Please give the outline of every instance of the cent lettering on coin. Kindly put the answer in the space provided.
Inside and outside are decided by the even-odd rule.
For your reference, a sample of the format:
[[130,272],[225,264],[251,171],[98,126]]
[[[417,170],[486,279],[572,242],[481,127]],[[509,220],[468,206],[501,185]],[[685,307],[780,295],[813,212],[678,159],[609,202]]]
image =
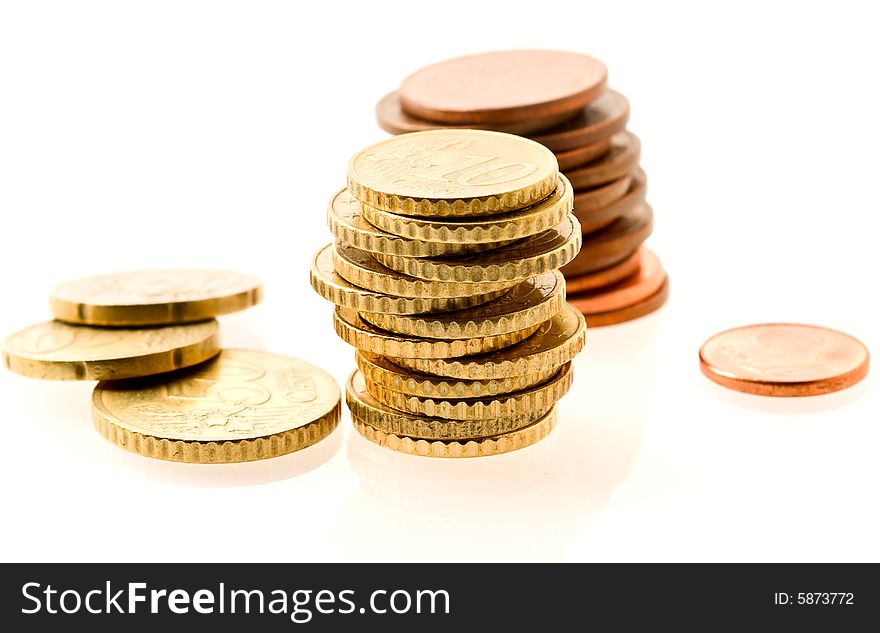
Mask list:
[[341,398],[339,387],[330,375],[309,363],[282,355],[252,350],[226,349],[215,359],[203,365],[171,375],[137,380],[99,383],[93,394],[93,421],[98,431],[116,445],[148,457],[194,463],[220,463],[250,461],[286,454],[314,444],[330,434],[340,420]]
[[200,363],[214,356],[220,351],[218,323],[215,319],[191,324],[143,328],[103,328],[52,321],[31,326],[14,334],[4,341],[2,349],[4,364],[13,372],[32,378],[66,380],[109,380],[151,375],[170,371]]
[[245,309],[259,303],[262,297],[262,283],[256,277],[238,272],[207,270],[155,270],[119,273],[74,280],[57,286],[50,292],[50,307],[55,318],[73,323],[110,326],[164,325],[198,321]]
[[840,390],[856,384],[866,376],[869,368],[869,353],[865,345],[850,335],[831,329],[809,325],[785,323],[774,323],[744,326],[725,331],[710,338],[702,347],[699,354],[701,371],[710,379],[728,388],[748,393],[770,396],[806,396],[822,394]]

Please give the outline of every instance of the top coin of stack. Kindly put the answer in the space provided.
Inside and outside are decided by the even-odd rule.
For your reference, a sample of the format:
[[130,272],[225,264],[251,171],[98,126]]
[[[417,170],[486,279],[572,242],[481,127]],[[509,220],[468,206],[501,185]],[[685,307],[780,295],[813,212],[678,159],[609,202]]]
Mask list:
[[624,321],[653,311],[665,302],[669,283],[656,255],[638,247],[652,231],[652,210],[645,200],[646,178],[639,166],[641,141],[625,128],[629,115],[629,103],[622,94],[607,88],[607,70],[599,60],[575,52],[536,50],[513,50],[473,55],[444,61],[418,70],[404,80],[397,91],[385,96],[377,105],[376,114],[380,127],[393,134],[444,128],[476,128],[525,135],[554,151],[560,169],[574,189],[574,212],[581,224],[585,244],[579,256],[562,270],[568,282],[569,299],[585,314],[590,325],[604,325]]
[[569,181],[559,173],[554,154],[537,143],[508,134],[471,130],[439,130],[404,135],[378,143],[356,154],[348,165],[348,187],[334,195],[328,208],[328,225],[337,242],[322,247],[312,259],[311,285],[322,296],[336,304],[334,323],[337,335],[357,348],[357,370],[347,384],[347,400],[356,428],[371,441],[405,452],[441,457],[482,456],[515,449],[542,439],[555,423],[554,405],[571,384],[570,362],[584,345],[585,324],[580,314],[566,306],[564,280],[557,270],[576,257],[581,241],[580,225],[571,212],[573,196]]

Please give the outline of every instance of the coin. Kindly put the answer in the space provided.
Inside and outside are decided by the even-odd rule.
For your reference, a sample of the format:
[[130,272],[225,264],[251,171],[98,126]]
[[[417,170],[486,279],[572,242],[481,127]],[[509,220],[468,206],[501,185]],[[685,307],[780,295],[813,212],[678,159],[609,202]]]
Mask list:
[[604,94],[587,104],[571,118],[556,127],[537,134],[530,135],[531,138],[554,152],[566,151],[608,138],[625,127],[629,117],[629,103],[623,95],[612,90],[607,90]]
[[623,197],[627,192],[631,183],[631,177],[625,176],[617,180],[593,188],[576,191],[574,197],[574,206],[580,214],[588,214],[593,211],[599,210],[604,208]]
[[653,212],[649,204],[643,202],[625,216],[616,220],[606,228],[584,237],[582,249],[576,258],[561,269],[565,276],[574,276],[595,272],[621,261],[640,245],[651,234],[653,223]]
[[398,93],[395,91],[382,98],[376,106],[375,111],[377,122],[382,129],[392,134],[399,134],[448,128],[484,129],[519,135],[524,135],[541,130],[553,127],[561,123],[571,116],[569,112],[543,117],[537,117],[526,120],[506,123],[494,123],[442,124],[421,119],[411,116],[402,109]]
[[468,244],[475,243],[488,243],[496,245],[540,233],[557,225],[571,212],[573,204],[572,190],[566,178],[560,174],[557,187],[553,193],[543,200],[522,210],[489,216],[480,216],[473,218],[423,218],[399,215],[364,205],[361,209],[364,218],[371,224],[384,231],[419,241]]
[[420,69],[405,79],[398,91],[403,110],[419,118],[446,123],[489,123],[519,121],[575,111],[602,94],[606,87],[607,70],[600,61],[579,53],[543,50],[513,50],[485,53],[452,59]]
[[508,433],[486,438],[452,441],[429,440],[417,439],[381,431],[353,416],[353,424],[356,430],[369,441],[379,445],[399,452],[426,457],[451,458],[477,457],[495,455],[517,450],[533,444],[546,437],[555,428],[557,417],[555,408],[531,425]]
[[195,463],[225,463],[258,460],[290,453],[315,444],[330,434],[340,420],[341,400],[339,388],[331,376],[313,365],[294,358],[253,350],[226,349],[208,363],[167,376],[99,383],[93,393],[93,422],[98,432],[116,445],[144,456],[173,461]]
[[407,275],[429,280],[467,282],[502,282],[520,280],[551,270],[560,268],[573,259],[580,249],[582,237],[579,222],[570,214],[565,220],[552,229],[490,252],[455,258],[418,258],[381,254],[376,254],[376,258],[386,266]]
[[431,216],[467,216],[500,213],[517,210],[536,203],[551,194],[557,186],[558,168],[554,154],[544,146],[522,137],[489,131],[443,129],[403,135],[390,138],[365,148],[351,159],[348,168],[348,188],[355,197],[366,205],[402,215]]
[[452,298],[402,297],[369,290],[354,285],[335,272],[332,253],[334,249],[333,244],[328,244],[318,251],[313,257],[310,268],[310,281],[313,288],[319,295],[335,304],[360,311],[375,313],[414,314],[436,311],[457,310],[482,304],[485,300],[482,295],[471,295]]
[[584,347],[586,335],[586,325],[583,315],[571,305],[566,305],[564,309],[547,322],[541,325],[534,334],[520,343],[494,352],[463,358],[440,357],[432,358],[389,358],[393,363],[418,372],[440,376],[469,380],[501,379],[507,376],[527,374],[549,367],[558,367],[572,360]]
[[54,318],[72,323],[108,326],[133,326],[178,324],[204,320],[232,312],[243,310],[259,303],[262,297],[262,283],[255,277],[242,273],[211,270],[156,270],[150,271],[126,272],[73,280],[57,286],[50,292],[50,308]]
[[333,235],[341,242],[360,249],[376,253],[397,254],[409,257],[424,257],[467,254],[486,251],[506,244],[469,244],[430,242],[401,237],[378,229],[363,218],[361,203],[343,188],[332,198],[328,210],[328,225]]
[[166,372],[200,363],[216,355],[220,351],[218,323],[215,319],[196,323],[182,325],[136,328],[106,328],[49,321],[28,327],[14,334],[5,340],[2,347],[4,365],[12,371],[31,378],[65,380],[99,380],[138,377]]
[[628,131],[624,130],[615,134],[611,138],[609,151],[599,159],[577,169],[567,171],[566,174],[575,189],[579,189],[599,186],[625,177],[638,168],[640,157],[640,142],[637,136]]
[[612,325],[621,323],[645,316],[657,310],[664,305],[668,298],[669,292],[669,282],[667,278],[657,292],[640,302],[615,310],[591,313],[585,316],[590,328]]
[[[509,416],[520,416],[526,412],[539,411],[546,411],[565,395],[571,386],[572,374],[569,362],[560,368],[550,380],[525,390],[486,398],[468,399],[445,399],[414,396],[397,392],[375,383],[366,382],[367,390],[373,398],[387,407],[415,415],[454,420],[486,420],[502,418]],[[400,433],[404,435],[414,435],[411,433]],[[364,418],[363,414],[355,417]],[[474,434],[469,437],[479,436]],[[495,434],[491,432],[485,435]]]
[[638,272],[641,259],[641,251],[637,249],[620,262],[592,273],[576,276],[566,277],[566,292],[570,294],[603,288],[620,281]]
[[407,336],[436,339],[465,339],[506,334],[537,326],[557,313],[565,303],[565,283],[562,274],[557,271],[549,271],[524,281],[500,297],[476,307],[448,312],[413,315],[370,313],[361,313],[361,318],[375,326],[384,330]]
[[582,231],[585,236],[596,232],[607,227],[617,219],[632,212],[637,206],[645,202],[647,187],[647,178],[644,170],[638,169],[630,175],[631,179],[627,192],[621,197],[604,207],[588,210],[584,208],[573,210],[581,225]]
[[771,323],[745,326],[725,331],[710,338],[700,349],[700,368],[708,378],[728,388],[748,393],[769,396],[806,396],[823,394],[847,388],[862,380],[867,374],[869,366],[869,352],[861,342],[849,335],[832,329],[809,325],[786,323]]
[[641,303],[659,291],[666,282],[667,276],[655,254],[645,247],[641,247],[639,267],[635,274],[613,285],[593,291],[573,294],[569,297],[569,302],[587,315],[618,310]]
[[568,150],[559,152],[555,152],[559,169],[562,170],[570,170],[600,158],[610,150],[611,144],[611,138],[605,138],[594,142]]
[[420,338],[404,336],[381,330],[363,320],[357,312],[343,307],[337,307],[334,312],[334,327],[338,336],[357,349],[369,351],[380,355],[404,358],[423,358],[456,357],[482,353],[505,348],[526,338],[536,330],[537,325],[521,331],[492,336],[450,340]]
[[411,371],[394,364],[385,357],[359,350],[355,353],[358,368],[366,380],[404,394],[428,398],[479,398],[513,392],[529,388],[547,380],[557,371],[557,367],[546,367],[529,374],[506,376],[498,379],[478,380],[459,380],[429,375]]
[[356,370],[351,376],[346,386],[346,400],[353,419],[357,419],[380,431],[397,435],[433,440],[444,440],[469,439],[494,436],[528,426],[546,415],[553,406],[555,401],[540,408],[525,408],[505,416],[457,420],[406,413],[387,406],[375,398],[368,389],[364,377]]
[[337,242],[332,252],[334,269],[343,278],[353,284],[372,291],[403,297],[448,298],[480,296],[485,302],[501,295],[519,282],[474,283],[429,281],[408,276],[388,268],[376,260],[373,255],[365,251]]

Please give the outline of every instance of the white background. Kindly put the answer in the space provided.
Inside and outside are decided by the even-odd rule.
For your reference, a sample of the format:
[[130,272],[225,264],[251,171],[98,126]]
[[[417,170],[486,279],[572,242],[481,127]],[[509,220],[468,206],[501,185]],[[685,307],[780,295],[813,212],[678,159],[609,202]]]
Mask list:
[[877,16],[853,3],[735,3],[725,10],[705,3],[469,2],[417,3],[175,2],[3,2],[0,9],[0,211],[2,215],[2,336],[47,316],[47,290],[68,278],[118,270],[173,266],[234,268],[259,274],[267,285],[264,305],[223,320],[224,343],[288,353],[319,364],[343,383],[354,366],[352,350],[334,336],[329,305],[312,292],[307,271],[311,253],[330,240],[324,221],[325,203],[343,183],[347,159],[360,148],[385,136],[374,123],[373,104],[411,71],[450,56],[493,49],[538,47],[583,50],[607,63],[611,85],[632,100],[631,129],[640,135],[657,229],[649,242],[671,274],[672,299],[661,313],[626,325],[589,332],[588,349],[577,359],[575,387],[560,405],[560,426],[546,441],[515,454],[469,461],[443,461],[404,456],[370,445],[353,432],[347,415],[330,440],[298,454],[259,463],[212,467],[165,463],[126,453],[104,440],[90,427],[90,383],[48,383],[0,374],[2,414],[2,560],[241,560],[272,561],[402,560],[879,560],[880,407],[876,375],[844,393],[805,399],[768,399],[726,391],[701,377],[696,353],[703,340],[720,329],[752,322],[790,320],[834,326],[858,337],[878,352],[878,148],[880,141]]

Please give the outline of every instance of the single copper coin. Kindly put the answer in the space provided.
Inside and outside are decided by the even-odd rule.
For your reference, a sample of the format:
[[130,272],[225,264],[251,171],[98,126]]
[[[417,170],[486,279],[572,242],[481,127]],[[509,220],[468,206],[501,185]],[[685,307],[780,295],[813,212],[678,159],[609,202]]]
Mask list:
[[603,93],[606,87],[607,71],[601,61],[575,52],[539,50],[513,50],[486,53],[456,58],[420,69],[405,79],[398,92],[403,110],[413,116],[442,123],[503,123],[574,112]]
[[611,138],[605,138],[594,142],[568,150],[555,153],[558,165],[560,170],[570,170],[599,159],[611,150]]
[[657,256],[646,247],[639,248],[640,255],[639,268],[637,272],[613,285],[596,290],[569,295],[569,301],[574,304],[586,315],[619,310],[642,302],[649,297],[655,294],[666,281],[667,276],[661,265]]
[[643,170],[638,169],[631,174],[629,186],[625,194],[604,207],[592,208],[582,204],[580,209],[575,208],[575,214],[581,222],[582,231],[584,235],[592,234],[605,228],[622,216],[632,213],[634,209],[645,201],[647,190],[647,177]]
[[555,152],[566,151],[607,138],[625,127],[629,117],[629,103],[623,95],[612,90],[607,90],[604,94],[589,103],[565,122],[556,127],[539,134],[530,137]]
[[[668,298],[669,292],[669,282],[667,278],[657,292],[640,302],[615,310],[604,312],[591,313],[584,316],[589,327],[600,327],[622,323],[647,315],[657,310],[664,305]],[[574,307],[578,305],[573,302]]]
[[859,340],[839,331],[810,325],[783,323],[773,323],[744,326],[725,331],[712,337],[701,347],[699,355],[701,371],[711,380],[728,388],[747,393],[770,396],[806,396],[823,394],[844,389],[862,380],[867,374],[869,367],[869,351]]
[[584,237],[581,250],[573,260],[560,269],[567,276],[577,276],[598,271],[623,261],[631,253],[651,234],[653,223],[653,212],[651,206],[643,202],[626,215],[616,220],[606,228]]
[[640,248],[621,261],[611,266],[592,273],[566,278],[566,289],[568,294],[590,291],[609,286],[637,273],[639,269],[641,258]]
[[[402,109],[397,92],[392,92],[381,99],[376,106],[375,111],[378,124],[384,130],[395,135],[399,134],[447,128],[459,128],[482,129],[521,135],[526,135],[553,127],[560,124],[571,117],[571,113],[565,113],[513,122],[505,123],[481,123],[459,124],[438,123],[417,118],[408,114]],[[610,138],[607,143],[610,147]]]
[[635,135],[628,131],[624,130],[612,136],[610,149],[604,156],[575,170],[567,170],[566,174],[575,189],[595,187],[623,178],[631,173],[638,167],[640,158],[640,141]]
[[588,214],[592,211],[603,209],[618,200],[626,194],[631,183],[631,176],[627,175],[619,179],[594,188],[586,189],[576,190],[574,194],[574,209],[580,209],[581,213]]

